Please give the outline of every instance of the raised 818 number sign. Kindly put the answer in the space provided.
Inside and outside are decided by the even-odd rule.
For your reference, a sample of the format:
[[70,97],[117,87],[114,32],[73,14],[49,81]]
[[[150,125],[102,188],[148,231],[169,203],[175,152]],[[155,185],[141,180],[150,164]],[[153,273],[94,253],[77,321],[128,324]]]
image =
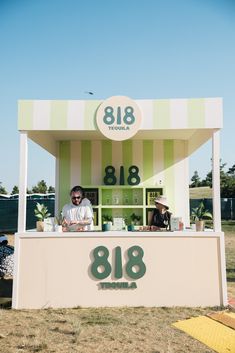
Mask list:
[[94,249],[92,253],[94,260],[91,265],[91,272],[93,276],[97,279],[102,280],[106,278],[112,274],[112,278],[119,279],[123,278],[123,267],[127,275],[130,279],[135,280],[139,279],[145,275],[146,271],[146,266],[143,260],[144,252],[140,246],[135,245],[127,249],[127,261],[123,265],[122,258],[122,251],[120,246],[114,248],[114,259],[111,258],[108,248],[104,246],[99,246]]

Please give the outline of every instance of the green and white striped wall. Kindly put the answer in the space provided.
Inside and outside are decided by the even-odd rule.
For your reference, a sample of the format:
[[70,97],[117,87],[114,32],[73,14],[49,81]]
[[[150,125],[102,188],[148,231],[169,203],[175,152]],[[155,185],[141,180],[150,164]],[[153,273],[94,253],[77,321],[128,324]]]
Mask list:
[[[222,127],[222,98],[203,98],[201,99],[171,99],[149,100],[135,100],[141,109],[143,118],[141,130],[158,129],[218,128]],[[20,100],[18,106],[18,129],[27,131],[38,130],[77,130],[84,131],[86,130],[93,131],[97,130],[95,122],[95,114],[98,107],[104,101],[92,100],[87,101],[75,100]]]
[[185,218],[188,211],[188,169],[187,146],[187,141],[179,140],[128,140],[123,142],[119,142],[107,140],[99,140],[95,141],[61,141],[59,145],[59,171],[58,175],[59,193],[59,209],[69,201],[69,191],[75,185],[91,186],[104,184],[103,180],[105,173],[105,167],[112,165],[116,168],[117,184],[119,181],[119,174],[120,166],[124,166],[125,176],[125,180],[127,180],[129,166],[134,165],[139,166],[139,173],[141,180],[141,185],[163,186],[170,203],[172,211],[180,210],[180,215]]

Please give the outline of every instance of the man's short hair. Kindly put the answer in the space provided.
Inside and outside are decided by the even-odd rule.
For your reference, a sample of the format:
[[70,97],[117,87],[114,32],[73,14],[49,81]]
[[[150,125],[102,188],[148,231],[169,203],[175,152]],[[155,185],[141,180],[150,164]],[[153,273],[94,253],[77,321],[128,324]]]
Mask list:
[[70,193],[70,197],[72,193],[75,192],[80,192],[83,199],[84,195],[84,189],[80,186],[75,186],[71,189]]

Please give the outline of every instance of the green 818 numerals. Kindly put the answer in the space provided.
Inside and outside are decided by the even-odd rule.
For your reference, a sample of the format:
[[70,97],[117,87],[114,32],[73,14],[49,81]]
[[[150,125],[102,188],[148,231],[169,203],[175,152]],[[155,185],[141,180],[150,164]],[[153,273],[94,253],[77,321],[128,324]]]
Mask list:
[[118,105],[117,110],[118,111],[114,112],[114,108],[111,106],[107,106],[104,110],[103,122],[107,125],[111,125],[115,124],[120,125],[123,123],[127,125],[131,125],[134,124],[135,120],[134,111],[133,107],[129,106],[126,107],[125,106],[123,118],[122,116],[121,107],[119,106]]
[[[98,246],[93,250],[93,254],[94,260],[91,266],[91,272],[93,276],[97,279],[101,280],[106,278],[110,275],[113,269],[113,276],[117,279],[122,278],[123,274],[122,260],[121,251],[121,247],[116,247],[114,250],[114,256],[115,256],[113,268],[108,260],[109,256],[109,250],[104,246]],[[146,266],[143,260],[144,253],[143,249],[139,246],[136,245],[131,247],[127,250],[128,260],[125,265],[125,269],[127,274],[130,278],[135,280],[143,277],[146,272]]]

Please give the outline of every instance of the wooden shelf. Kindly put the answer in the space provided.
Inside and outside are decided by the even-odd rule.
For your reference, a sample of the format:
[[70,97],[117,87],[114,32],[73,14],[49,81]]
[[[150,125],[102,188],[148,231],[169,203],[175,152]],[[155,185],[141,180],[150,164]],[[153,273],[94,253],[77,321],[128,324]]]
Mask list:
[[123,186],[117,185],[109,186],[103,185],[101,186],[85,186],[86,193],[87,197],[91,196],[91,203],[92,201],[96,202],[92,206],[96,214],[96,224],[95,229],[100,230],[102,225],[102,216],[122,217],[130,221],[130,216],[134,213],[141,217],[140,225],[148,225],[148,213],[155,207],[154,204],[148,204],[151,202],[152,203],[155,197],[163,194],[163,188],[158,186],[129,186],[125,185]]

